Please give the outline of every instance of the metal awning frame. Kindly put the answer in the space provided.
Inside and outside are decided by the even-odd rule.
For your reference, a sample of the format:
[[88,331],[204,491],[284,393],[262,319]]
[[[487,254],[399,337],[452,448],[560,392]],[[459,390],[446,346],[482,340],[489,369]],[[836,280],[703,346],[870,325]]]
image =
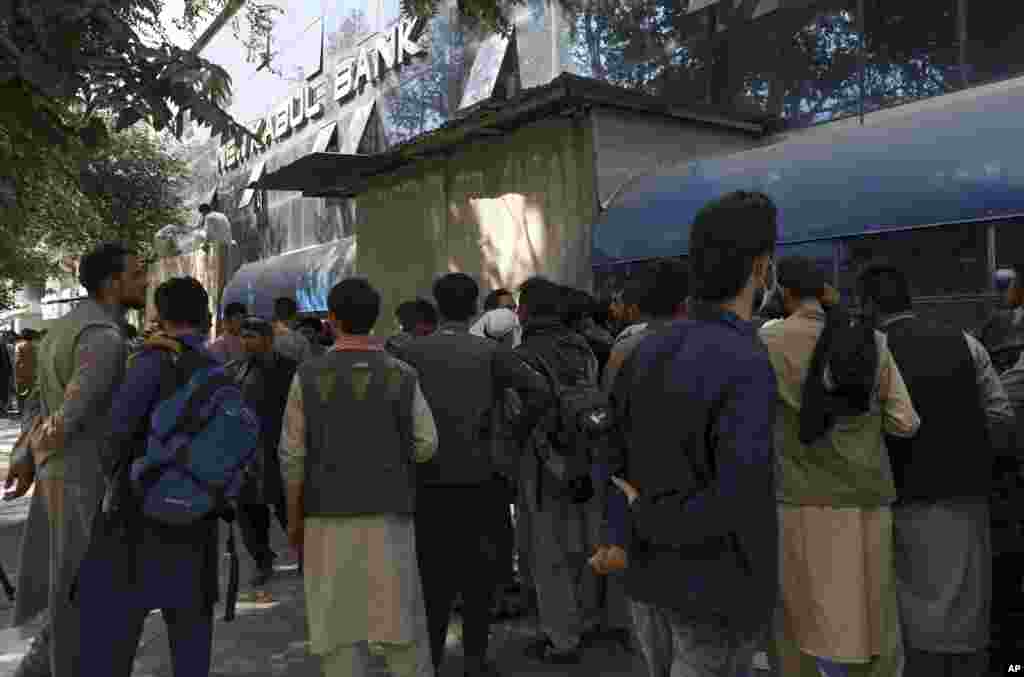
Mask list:
[[267,190],[298,191],[309,193],[345,192],[351,187],[361,184],[365,178],[399,166],[395,158],[386,154],[364,155],[329,152],[308,154],[281,168],[276,171],[265,175],[257,184],[259,188]]

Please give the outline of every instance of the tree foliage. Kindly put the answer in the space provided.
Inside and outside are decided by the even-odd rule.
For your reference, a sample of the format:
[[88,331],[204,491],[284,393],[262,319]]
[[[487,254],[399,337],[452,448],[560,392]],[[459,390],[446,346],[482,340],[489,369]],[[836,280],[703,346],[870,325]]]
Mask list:
[[16,208],[7,211],[17,218],[0,220],[0,306],[9,307],[17,288],[41,283],[57,271],[60,259],[81,254],[100,241],[114,239],[126,242],[138,248],[143,255],[148,254],[156,230],[170,223],[180,223],[184,218],[179,188],[186,177],[186,165],[177,155],[168,138],[140,125],[118,132],[113,131],[113,121],[98,117],[106,139],[102,145],[89,146],[79,141],[70,141],[64,147],[40,143],[33,146],[22,145],[11,153],[20,159],[25,172],[20,178],[20,188]]
[[[914,0],[864,0],[865,17],[857,17],[858,0],[783,0],[777,4],[758,0],[721,0],[692,13],[690,0],[556,0],[560,15],[556,38],[561,43],[565,69],[650,93],[680,104],[704,103],[735,111],[765,114],[799,127],[858,112],[862,103],[866,111],[941,93],[1024,70],[1024,61],[1013,47],[1023,30],[1024,6],[1019,3],[971,3],[965,52],[957,28],[958,0],[936,0],[925,13]],[[490,30],[510,30],[510,18],[524,5],[545,14],[546,0],[458,0],[463,20]],[[429,18],[444,5],[443,0],[402,0],[403,12]],[[761,5],[779,5],[774,11],[758,14]]]
[[[0,303],[9,302],[11,290],[27,282],[37,282],[50,271],[54,259],[99,239],[117,237],[145,243],[152,229],[176,218],[169,188],[180,173],[178,165],[157,142],[133,127],[142,122],[157,131],[182,132],[175,117],[186,108],[194,121],[210,126],[212,133],[238,136],[250,133],[224,110],[231,97],[231,80],[224,69],[171,42],[160,19],[165,0],[5,0],[0,3],[0,197]],[[225,8],[236,9],[243,0],[186,0],[181,26],[192,31]],[[245,14],[248,31],[243,41],[258,42],[274,12],[261,5],[252,5]]]
[[[194,118],[210,125],[215,131],[235,133],[238,127],[222,107],[230,98],[230,77],[220,68],[169,42],[159,21],[163,0],[12,1],[0,3],[0,137],[0,305],[10,305],[13,292],[27,284],[41,284],[63,256],[77,254],[99,240],[116,238],[146,247],[156,229],[181,218],[174,188],[183,175],[183,165],[173,157],[165,143],[136,123],[145,122],[155,130],[172,130],[176,110],[189,108]],[[205,17],[201,12],[191,15],[196,22]],[[195,9],[189,0],[185,13]]]

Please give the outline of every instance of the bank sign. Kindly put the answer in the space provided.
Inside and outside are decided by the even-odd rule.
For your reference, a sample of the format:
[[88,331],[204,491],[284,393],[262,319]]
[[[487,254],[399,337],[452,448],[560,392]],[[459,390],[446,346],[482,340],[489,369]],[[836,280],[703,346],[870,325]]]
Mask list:
[[223,140],[218,150],[218,169],[222,172],[237,166],[264,152],[276,142],[303,128],[308,122],[323,117],[326,98],[331,95],[340,104],[353,97],[367,85],[374,86],[390,71],[426,51],[417,42],[426,24],[422,19],[401,20],[390,30],[365,41],[358,49],[355,55],[341,58],[334,67],[334,91],[328,91],[329,87],[326,74],[322,72],[314,76],[286,100],[278,103],[264,119],[251,123],[250,130],[264,142],[262,147],[251,138]]

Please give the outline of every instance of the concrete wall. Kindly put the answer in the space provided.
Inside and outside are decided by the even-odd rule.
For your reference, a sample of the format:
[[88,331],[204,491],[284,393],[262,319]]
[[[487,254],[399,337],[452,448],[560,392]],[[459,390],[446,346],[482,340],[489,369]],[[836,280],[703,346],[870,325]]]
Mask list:
[[755,147],[760,144],[751,134],[658,116],[603,109],[593,111],[595,130],[595,145],[597,156],[597,190],[602,204],[632,178],[654,171],[660,167],[742,151]]
[[429,296],[433,279],[446,272],[461,271],[476,276],[484,290],[500,287],[515,287],[531,275],[542,274],[560,282],[586,287],[590,285],[590,227],[595,217],[594,174],[592,138],[587,120],[558,119],[539,122],[495,139],[479,141],[455,151],[448,159],[422,165],[392,177],[377,179],[361,198],[356,233],[359,240],[359,272],[380,289],[384,298],[378,333],[390,332],[397,303],[418,296]]

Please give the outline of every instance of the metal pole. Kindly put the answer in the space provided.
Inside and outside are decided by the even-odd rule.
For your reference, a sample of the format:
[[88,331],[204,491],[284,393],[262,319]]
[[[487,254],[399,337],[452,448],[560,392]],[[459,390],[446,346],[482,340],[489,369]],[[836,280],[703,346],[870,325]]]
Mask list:
[[865,0],[858,0],[857,5],[857,17],[859,37],[858,46],[858,53],[860,101],[859,106],[860,124],[864,125],[865,103],[865,80],[866,58],[865,53],[866,39]]
[[961,81],[963,88],[969,87],[969,78],[967,69],[968,47],[967,1],[968,0],[958,0],[957,9],[957,13],[959,52],[959,64],[961,77]]
[[994,276],[998,266],[996,228],[996,224],[988,224],[986,228],[986,250],[987,266],[990,293],[996,293],[997,291]]

